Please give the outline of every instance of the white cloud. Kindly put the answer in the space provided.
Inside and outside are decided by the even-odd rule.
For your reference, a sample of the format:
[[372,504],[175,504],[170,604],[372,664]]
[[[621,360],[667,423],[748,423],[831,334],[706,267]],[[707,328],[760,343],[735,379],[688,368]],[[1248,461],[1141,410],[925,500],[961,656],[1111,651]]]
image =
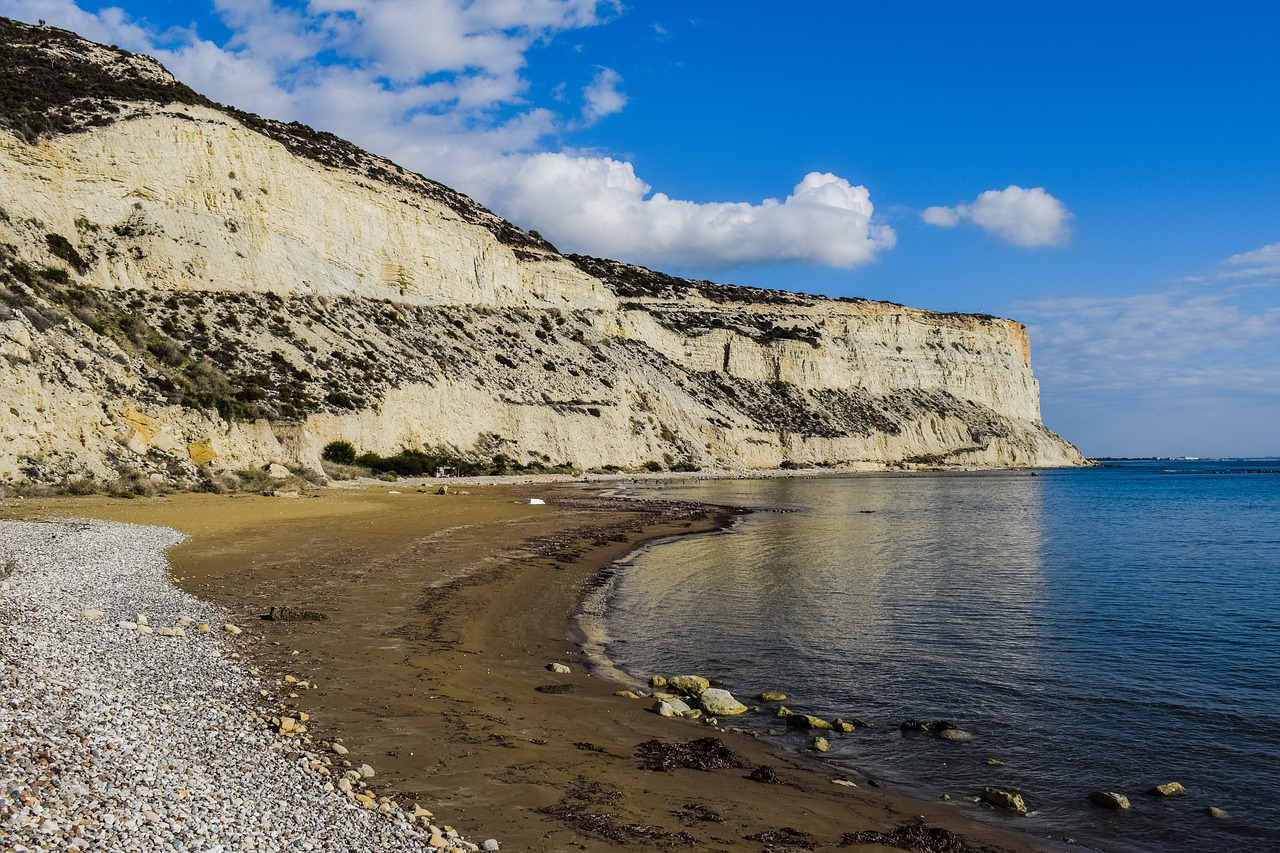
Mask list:
[[721,267],[769,263],[814,263],[846,268],[872,261],[877,251],[894,246],[895,234],[889,227],[871,225],[873,209],[867,189],[828,173],[808,173],[785,200],[766,199],[759,203],[694,203],[651,192],[651,187],[636,175],[631,164],[607,158],[572,157],[564,154],[545,153],[525,158],[503,182],[501,206],[519,219],[545,222],[539,229],[554,242],[570,243],[587,253],[632,259],[645,263]]
[[[1043,381],[1059,388],[1122,392],[1138,398],[1161,397],[1191,389],[1269,395],[1280,393],[1280,263],[1272,266],[1269,273],[1257,266],[1276,259],[1278,244],[1225,259],[1216,270],[1190,284],[1181,284],[1161,291],[1115,296],[1040,299],[1014,305],[1015,314],[1028,321],[1036,344],[1036,371]],[[1234,268],[1244,264],[1259,269],[1258,275],[1271,277],[1245,286],[1234,285]]]
[[583,120],[589,124],[594,124],[604,117],[622,111],[628,100],[626,95],[618,89],[622,81],[621,76],[613,68],[601,67],[589,86],[584,89]]
[[524,227],[538,229],[563,248],[643,263],[706,268],[755,264],[802,263],[848,268],[871,261],[877,252],[894,246],[894,230],[871,223],[873,208],[867,189],[831,174],[809,173],[783,201],[700,203],[669,198],[640,179],[629,162],[546,150],[546,141],[565,131],[587,127],[625,108],[627,102],[617,70],[598,66],[578,105],[549,98],[559,112],[529,102],[524,72],[531,48],[563,32],[598,25],[620,11],[618,0],[207,0],[232,34],[222,44],[202,37],[195,28],[159,31],[115,8],[89,14],[70,0],[0,0],[0,13],[31,21],[42,18],[92,38],[156,56],[185,82],[213,99],[276,118],[301,121],[333,132],[469,194]]
[[1014,184],[1003,190],[989,190],[980,194],[972,204],[961,204],[953,207],[935,206],[927,208],[922,214],[922,219],[929,224],[942,227],[954,227],[964,222],[972,222],[997,239],[1013,245],[1028,247],[1064,244],[1069,236],[1069,225],[1072,215],[1062,202],[1041,188],[1025,189]]

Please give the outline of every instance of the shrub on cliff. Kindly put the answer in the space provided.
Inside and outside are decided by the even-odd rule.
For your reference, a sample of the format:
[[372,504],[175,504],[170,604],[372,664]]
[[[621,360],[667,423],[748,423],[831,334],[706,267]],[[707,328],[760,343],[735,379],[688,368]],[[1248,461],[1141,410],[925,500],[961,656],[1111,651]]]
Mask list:
[[357,456],[355,447],[351,442],[344,440],[337,440],[327,444],[322,451],[322,458],[327,461],[343,465],[354,465]]

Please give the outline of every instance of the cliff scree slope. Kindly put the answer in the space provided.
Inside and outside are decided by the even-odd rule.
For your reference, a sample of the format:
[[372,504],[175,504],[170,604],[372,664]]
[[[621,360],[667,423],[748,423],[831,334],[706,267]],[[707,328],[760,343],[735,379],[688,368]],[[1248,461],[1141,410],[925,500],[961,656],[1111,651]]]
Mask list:
[[321,448],[338,438],[382,455],[421,450],[502,469],[753,469],[783,466],[1081,465],[1080,453],[1042,425],[1025,328],[1014,321],[981,315],[938,314],[888,303],[828,298],[678,279],[632,265],[562,253],[454,191],[328,134],[218,106],[177,81],[154,60],[84,41],[70,32],[0,20],[0,482],[59,482],[131,472],[164,480],[209,478],[211,472],[280,465],[317,470]]

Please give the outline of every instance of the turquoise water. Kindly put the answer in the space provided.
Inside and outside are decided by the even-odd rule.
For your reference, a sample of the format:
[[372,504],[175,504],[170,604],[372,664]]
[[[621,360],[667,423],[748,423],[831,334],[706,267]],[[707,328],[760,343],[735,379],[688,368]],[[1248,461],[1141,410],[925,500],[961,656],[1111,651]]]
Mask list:
[[[1109,467],[1066,471],[879,475],[807,480],[723,481],[634,487],[632,492],[788,511],[753,513],[726,533],[677,540],[652,547],[623,564],[608,595],[606,654],[631,675],[695,673],[721,678],[743,698],[769,688],[785,691],[792,710],[871,720],[875,727],[840,737],[826,756],[840,770],[929,798],[950,794],[955,807],[983,819],[1107,851],[1280,850],[1280,533],[1280,472],[1280,461],[1118,462]],[[965,800],[986,785],[1023,791],[1034,813],[1017,818]],[[954,743],[898,731],[901,720],[945,717],[975,737]],[[1087,793],[1096,788],[1126,792],[1134,806],[1126,812],[1107,812],[1089,803]],[[1170,779],[1187,786],[1187,796],[1156,800],[1142,792]],[[783,749],[804,749],[808,738],[784,732],[774,736]],[[765,731],[777,721],[753,714],[740,724]],[[1226,819],[1209,816],[1209,805],[1227,810]]]

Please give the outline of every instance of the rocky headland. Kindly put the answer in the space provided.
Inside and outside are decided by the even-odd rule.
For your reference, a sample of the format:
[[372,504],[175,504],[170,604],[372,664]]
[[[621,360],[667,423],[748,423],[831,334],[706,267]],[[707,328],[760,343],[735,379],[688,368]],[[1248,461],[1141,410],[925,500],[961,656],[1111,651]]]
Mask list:
[[74,483],[129,475],[169,483],[201,481],[220,471],[255,470],[271,464],[319,472],[321,450],[336,439],[384,456],[408,450],[486,470],[741,470],[830,466],[1063,466],[1083,463],[1076,449],[1042,426],[1025,326],[986,315],[940,314],[889,303],[828,298],[678,279],[629,264],[561,253],[539,236],[503,220],[465,196],[328,134],[213,103],[176,80],[155,60],[89,42],[65,31],[0,20],[0,483]]

